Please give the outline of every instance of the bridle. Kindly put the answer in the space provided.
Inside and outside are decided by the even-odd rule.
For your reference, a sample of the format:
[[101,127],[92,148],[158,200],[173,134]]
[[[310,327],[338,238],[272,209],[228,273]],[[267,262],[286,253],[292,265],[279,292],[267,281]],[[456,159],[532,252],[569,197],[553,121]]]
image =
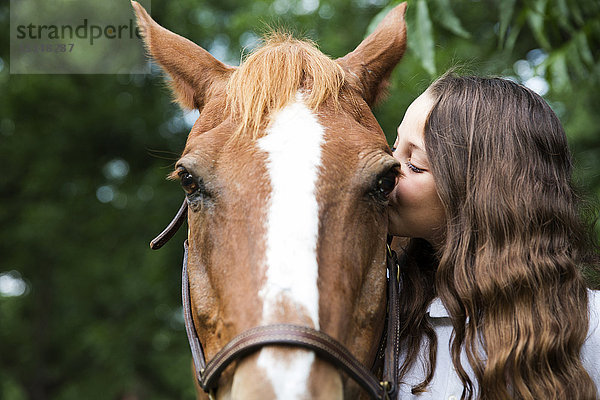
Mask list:
[[[290,324],[278,324],[255,327],[240,334],[227,343],[210,361],[206,362],[203,349],[196,332],[192,315],[187,267],[188,243],[187,238],[184,243],[184,255],[182,273],[182,297],[185,325],[198,383],[211,399],[216,398],[215,393],[221,373],[233,362],[265,346],[292,346],[312,350],[321,358],[341,369],[353,379],[374,399],[389,399],[397,392],[397,370],[399,350],[399,335],[398,292],[399,264],[395,253],[391,250],[388,242],[386,255],[387,273],[387,305],[386,326],[380,341],[379,350],[373,366],[370,370],[365,367],[340,343],[325,333],[309,327]],[[173,220],[149,245],[154,250],[159,249],[172,238],[187,217],[187,199],[183,203]],[[383,366],[382,378],[378,379],[373,371],[380,371]]]

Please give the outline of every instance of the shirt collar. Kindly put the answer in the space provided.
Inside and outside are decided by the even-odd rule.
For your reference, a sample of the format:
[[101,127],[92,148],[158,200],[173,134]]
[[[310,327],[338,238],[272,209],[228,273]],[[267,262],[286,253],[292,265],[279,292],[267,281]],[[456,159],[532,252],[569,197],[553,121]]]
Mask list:
[[430,318],[449,318],[449,314],[439,297],[436,297],[431,303],[428,308],[427,312]]

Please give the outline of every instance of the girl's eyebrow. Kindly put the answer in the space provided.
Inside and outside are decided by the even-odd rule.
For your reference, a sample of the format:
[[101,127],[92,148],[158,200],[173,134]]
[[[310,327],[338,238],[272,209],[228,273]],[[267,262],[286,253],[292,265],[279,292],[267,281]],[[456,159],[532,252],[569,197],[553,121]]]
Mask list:
[[411,150],[419,150],[425,152],[425,150],[423,148],[412,142],[409,142],[408,144],[408,148]]

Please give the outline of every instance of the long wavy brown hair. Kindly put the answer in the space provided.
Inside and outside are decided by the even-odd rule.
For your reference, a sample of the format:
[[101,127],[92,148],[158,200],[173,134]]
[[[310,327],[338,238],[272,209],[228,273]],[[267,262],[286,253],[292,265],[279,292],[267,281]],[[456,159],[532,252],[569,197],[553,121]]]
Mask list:
[[[445,244],[436,252],[424,241],[414,238],[407,247],[408,260],[403,269],[401,343],[408,350],[405,362],[400,367],[401,378],[417,360],[420,346],[429,346],[428,372],[422,382],[413,388],[413,394],[426,390],[435,369],[436,336],[426,316],[427,305],[438,295],[449,312],[454,330],[450,348],[453,364],[464,386],[462,399],[597,399],[597,388],[580,361],[580,351],[588,331],[588,294],[581,270],[582,264],[597,268],[597,255],[592,222],[581,215],[581,201],[572,184],[572,162],[565,133],[557,117],[545,101],[531,90],[507,80],[495,78],[463,77],[447,74],[435,82],[428,90],[434,101],[424,132],[425,144],[438,193],[446,212]],[[474,373],[476,384],[470,378],[461,362],[460,354],[464,350]]]

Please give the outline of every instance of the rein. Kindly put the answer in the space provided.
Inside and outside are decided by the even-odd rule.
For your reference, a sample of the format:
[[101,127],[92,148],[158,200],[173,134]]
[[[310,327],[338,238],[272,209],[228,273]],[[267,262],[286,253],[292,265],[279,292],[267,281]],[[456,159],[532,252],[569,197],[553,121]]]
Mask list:
[[[358,383],[373,399],[390,399],[397,389],[397,369],[399,353],[399,339],[398,290],[399,268],[396,254],[387,246],[386,260],[388,281],[386,326],[380,341],[380,346],[372,371],[365,367],[340,343],[325,333],[309,327],[290,324],[276,324],[256,327],[239,334],[224,346],[210,361],[206,362],[204,351],[197,334],[192,315],[187,266],[188,250],[188,239],[184,243],[184,253],[182,273],[182,297],[185,325],[198,383],[211,399],[215,399],[215,393],[221,373],[233,362],[265,346],[291,346],[313,350],[318,356],[339,368]],[[157,237],[150,242],[150,247],[154,250],[159,249],[172,238],[187,217],[187,199],[183,203],[173,220]],[[383,371],[381,381],[376,377],[373,371],[379,368],[383,360]]]

